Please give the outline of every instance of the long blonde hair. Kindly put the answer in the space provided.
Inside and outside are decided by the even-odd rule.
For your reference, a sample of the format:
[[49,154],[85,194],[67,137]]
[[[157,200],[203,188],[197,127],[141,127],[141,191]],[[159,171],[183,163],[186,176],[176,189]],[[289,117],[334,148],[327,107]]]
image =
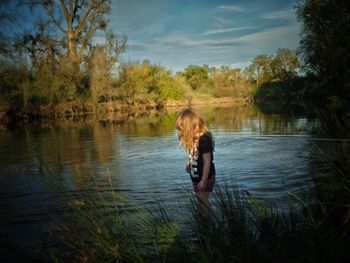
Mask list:
[[191,109],[187,108],[182,111],[178,116],[176,122],[176,127],[178,131],[178,137],[181,144],[184,148],[188,151],[192,150],[195,146],[198,146],[199,139],[203,134],[207,134],[213,142],[212,136],[208,129],[204,120],[199,116]]

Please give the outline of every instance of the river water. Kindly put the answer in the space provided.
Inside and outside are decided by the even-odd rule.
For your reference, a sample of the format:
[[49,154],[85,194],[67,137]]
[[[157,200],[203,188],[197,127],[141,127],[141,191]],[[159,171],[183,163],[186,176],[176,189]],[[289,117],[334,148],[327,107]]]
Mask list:
[[[124,120],[115,119],[111,116],[90,122],[53,123],[49,125],[29,127],[0,135],[0,224],[0,253],[5,258],[10,258],[15,255],[28,255],[35,245],[46,240],[46,226],[64,211],[65,205],[60,195],[52,185],[52,181],[61,181],[73,192],[94,184],[103,189],[109,187],[108,177],[112,177],[113,189],[141,205],[153,207],[156,192],[167,206],[177,203],[180,197],[179,189],[191,189],[189,177],[184,170],[187,158],[185,153],[178,143],[175,122],[178,111],[168,113],[151,113],[137,118],[130,116]],[[252,107],[216,107],[197,108],[198,113],[203,116],[215,138],[215,158],[218,185],[224,180],[235,184],[261,199],[282,203],[288,202],[288,193],[295,193],[302,189],[312,192],[314,179],[310,176],[310,151],[313,139],[310,132],[317,122],[298,116],[265,115]]]

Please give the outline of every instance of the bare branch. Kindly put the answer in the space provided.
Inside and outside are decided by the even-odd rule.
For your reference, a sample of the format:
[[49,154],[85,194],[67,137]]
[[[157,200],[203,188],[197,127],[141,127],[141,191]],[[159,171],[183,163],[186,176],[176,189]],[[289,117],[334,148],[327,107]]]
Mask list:
[[82,46],[80,50],[78,55],[79,55],[80,58],[82,56],[84,51],[85,51],[86,47],[89,42],[89,40],[94,32],[95,31],[92,25],[91,24],[82,42]]
[[73,6],[73,0],[69,0],[69,5],[70,7],[69,12],[72,19],[73,9],[74,11]]
[[103,13],[102,10],[103,5],[109,1],[105,0],[102,0],[99,2],[95,4],[97,5],[92,5],[88,10],[82,20],[80,24],[76,29],[77,34],[81,33],[86,26],[87,23],[90,18],[94,16],[94,15],[99,13]]
[[60,24],[59,22],[55,17],[52,12],[51,6],[50,8],[47,4],[47,6],[45,6],[45,8],[48,14],[54,23],[59,29],[60,30],[65,34],[67,34],[67,31],[63,29],[63,28]]
[[91,16],[92,10],[93,12],[93,7],[90,7],[88,11],[86,13],[78,27],[76,28],[76,32],[77,34],[81,33],[86,26],[88,20]]
[[70,16],[69,16],[67,8],[64,0],[60,0],[61,5],[61,9],[62,9],[68,26],[68,31],[71,31],[72,26],[71,25]]

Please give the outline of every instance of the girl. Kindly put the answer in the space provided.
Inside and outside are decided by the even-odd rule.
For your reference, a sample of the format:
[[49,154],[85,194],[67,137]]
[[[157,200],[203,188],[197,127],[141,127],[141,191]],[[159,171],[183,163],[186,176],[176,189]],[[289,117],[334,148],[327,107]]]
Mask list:
[[212,192],[215,182],[215,167],[213,161],[214,142],[212,134],[209,131],[203,119],[196,114],[192,109],[184,109],[179,115],[176,121],[176,127],[178,131],[178,137],[181,144],[189,154],[189,161],[186,169],[190,174],[193,186],[193,189],[197,197],[205,204],[207,208],[210,208],[209,197],[209,193]]

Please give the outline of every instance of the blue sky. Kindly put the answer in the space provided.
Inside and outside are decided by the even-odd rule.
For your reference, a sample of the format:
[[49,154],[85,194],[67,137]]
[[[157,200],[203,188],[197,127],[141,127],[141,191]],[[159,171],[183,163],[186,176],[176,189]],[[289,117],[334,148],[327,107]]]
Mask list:
[[148,59],[154,63],[159,63],[171,69],[175,72],[183,69],[189,65],[203,65],[216,66],[225,65],[243,68],[249,64],[252,58],[260,54],[274,54],[278,48],[296,49],[300,39],[299,35],[301,26],[296,20],[294,5],[296,1],[270,0],[225,1],[214,0],[114,0],[110,20],[110,29],[120,34],[126,34],[128,38],[128,50],[123,55],[123,60],[130,61]]
[[[301,23],[297,23],[294,6],[296,0],[237,0],[233,1],[217,0],[113,0],[111,13],[109,17],[109,29],[119,34],[125,34],[128,38],[128,49],[122,56],[122,61],[140,61],[147,59],[154,63],[158,63],[176,72],[183,69],[189,65],[200,65],[219,66],[224,65],[235,67],[245,68],[256,55],[263,54],[273,55],[280,48],[297,49],[300,38]],[[39,13],[31,13],[27,10],[24,14],[26,18],[25,24],[21,25],[22,30],[33,25]],[[94,40],[98,42],[105,39],[99,33]],[[10,1],[15,6],[18,1]]]

